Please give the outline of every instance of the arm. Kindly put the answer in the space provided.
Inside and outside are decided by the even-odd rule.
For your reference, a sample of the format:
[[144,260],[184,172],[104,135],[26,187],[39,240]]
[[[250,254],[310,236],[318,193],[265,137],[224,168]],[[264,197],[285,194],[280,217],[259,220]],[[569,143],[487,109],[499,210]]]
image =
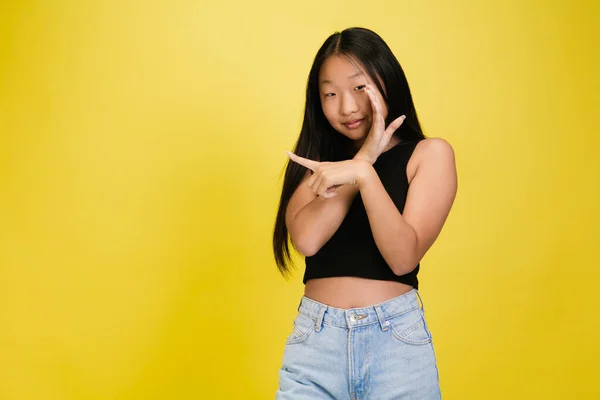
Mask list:
[[362,197],[376,244],[384,259],[396,275],[403,275],[413,270],[439,235],[449,213],[457,191],[457,179],[454,154],[451,146],[442,139],[426,139],[420,143],[415,150],[417,163],[416,172],[410,184],[404,211],[400,213],[387,193],[375,171],[371,167],[358,181],[359,189]]
[[[390,141],[392,136],[405,119],[404,115],[394,120],[386,129],[384,119],[382,115],[382,106],[375,94],[376,90],[373,86],[367,85],[364,90],[368,95],[373,108],[373,123],[365,141],[353,159],[340,162],[324,163],[302,158],[288,152],[288,156],[294,161],[315,172],[312,176],[308,172],[290,199],[286,212],[286,223],[292,242],[298,251],[305,256],[313,256],[332,237],[343,221],[358,191],[357,184],[357,173],[359,169],[372,169],[372,165]],[[333,193],[328,193],[329,188],[340,186]]]
[[306,175],[290,199],[286,212],[286,224],[294,247],[304,256],[312,256],[333,236],[343,221],[358,191],[357,185],[344,185],[338,188],[336,196],[330,198],[318,197],[306,183],[311,176],[308,170]]

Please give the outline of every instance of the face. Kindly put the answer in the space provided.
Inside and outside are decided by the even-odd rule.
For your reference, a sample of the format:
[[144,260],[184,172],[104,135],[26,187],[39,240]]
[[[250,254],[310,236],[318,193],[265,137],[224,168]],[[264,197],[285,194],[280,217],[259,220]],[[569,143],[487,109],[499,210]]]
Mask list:
[[363,89],[368,84],[372,85],[377,92],[377,97],[382,105],[384,120],[387,116],[387,106],[372,80],[359,62],[352,62],[349,58],[342,56],[330,56],[322,65],[319,76],[320,98],[323,112],[332,127],[345,136],[355,141],[357,145],[362,145],[371,127],[373,121],[371,104],[368,96]]

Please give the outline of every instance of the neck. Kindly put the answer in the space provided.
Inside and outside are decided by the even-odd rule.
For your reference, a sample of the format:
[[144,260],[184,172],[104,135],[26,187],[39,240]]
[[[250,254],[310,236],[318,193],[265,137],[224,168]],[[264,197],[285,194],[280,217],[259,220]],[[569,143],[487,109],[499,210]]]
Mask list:
[[[352,141],[351,146],[348,150],[348,152],[350,156],[354,156],[360,149],[363,145],[365,141],[365,139],[360,139],[358,140]],[[395,135],[393,135],[388,144],[383,150],[382,153],[387,151],[401,142],[400,138],[399,140]]]

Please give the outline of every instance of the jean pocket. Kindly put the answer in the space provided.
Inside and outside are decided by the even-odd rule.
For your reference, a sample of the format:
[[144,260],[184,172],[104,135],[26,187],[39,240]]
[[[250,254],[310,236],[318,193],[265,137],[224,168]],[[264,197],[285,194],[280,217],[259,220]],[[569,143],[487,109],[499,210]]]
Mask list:
[[431,343],[432,338],[421,310],[417,309],[408,313],[391,319],[390,324],[392,335],[395,339],[406,344],[418,346]]
[[309,317],[299,312],[293,323],[292,332],[288,337],[286,341],[287,345],[299,344],[307,340],[311,333],[315,331],[315,321]]

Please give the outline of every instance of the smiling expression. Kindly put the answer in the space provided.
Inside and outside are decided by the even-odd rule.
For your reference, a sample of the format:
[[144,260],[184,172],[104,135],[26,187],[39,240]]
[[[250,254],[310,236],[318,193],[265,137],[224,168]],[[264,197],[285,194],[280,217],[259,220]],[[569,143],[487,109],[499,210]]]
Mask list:
[[320,98],[323,112],[327,120],[336,131],[355,141],[360,146],[368,134],[373,121],[373,113],[369,98],[363,89],[368,83],[375,88],[377,97],[382,105],[383,117],[385,121],[388,110],[385,102],[375,84],[361,64],[344,56],[331,56],[325,60],[320,70],[319,79]]

